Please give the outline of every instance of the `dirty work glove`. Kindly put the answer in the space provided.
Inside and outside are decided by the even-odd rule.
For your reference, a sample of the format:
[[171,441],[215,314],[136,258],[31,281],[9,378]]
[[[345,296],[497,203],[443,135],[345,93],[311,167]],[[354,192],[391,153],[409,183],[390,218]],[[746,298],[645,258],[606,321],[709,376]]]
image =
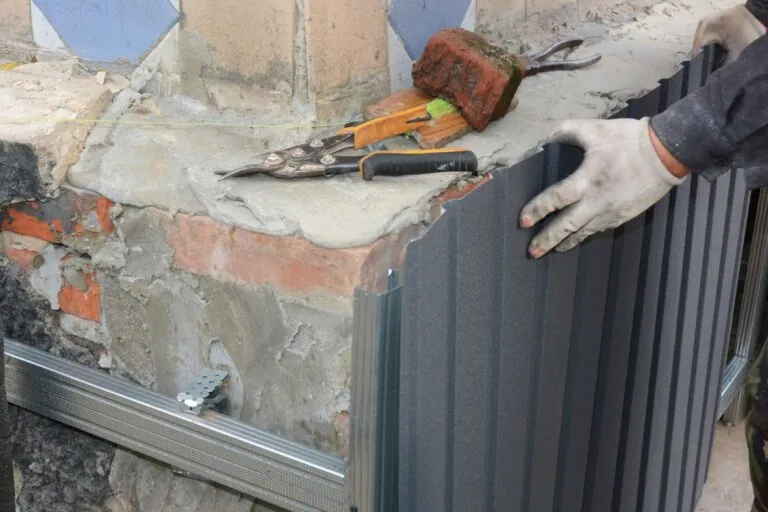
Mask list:
[[571,120],[563,122],[547,140],[578,146],[586,150],[583,162],[575,172],[560,182],[549,187],[525,205],[520,216],[520,225],[525,228],[531,227],[553,211],[565,209],[530,242],[529,251],[532,257],[539,258],[554,248],[559,252],[571,250],[592,234],[620,226],[648,209],[684,180],[685,173],[676,169],[681,178],[672,174],[660,157],[649,133],[649,118],[642,119],[588,120]]
[[765,33],[766,29],[756,17],[751,14],[745,5],[739,5],[720,11],[712,15],[702,18],[699,22],[695,33],[692,50],[692,55],[696,54],[705,46],[716,43],[723,47],[727,52],[726,65],[734,61],[742,51],[746,47]]

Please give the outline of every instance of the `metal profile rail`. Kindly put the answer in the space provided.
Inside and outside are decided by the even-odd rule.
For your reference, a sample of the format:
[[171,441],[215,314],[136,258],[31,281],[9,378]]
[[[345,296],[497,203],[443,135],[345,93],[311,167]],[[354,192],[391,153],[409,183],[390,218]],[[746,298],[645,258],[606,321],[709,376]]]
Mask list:
[[768,193],[764,190],[760,190],[748,260],[736,333],[736,345],[733,358],[729,361],[725,372],[718,415],[724,414],[726,420],[734,424],[740,422],[743,416],[747,398],[744,386],[760,332],[768,282]]
[[199,416],[180,412],[176,401],[125,380],[10,340],[5,340],[7,398],[11,403],[174,466],[180,469],[243,493],[296,512],[338,512],[345,509],[345,462],[318,451],[264,432],[232,418],[214,412]]

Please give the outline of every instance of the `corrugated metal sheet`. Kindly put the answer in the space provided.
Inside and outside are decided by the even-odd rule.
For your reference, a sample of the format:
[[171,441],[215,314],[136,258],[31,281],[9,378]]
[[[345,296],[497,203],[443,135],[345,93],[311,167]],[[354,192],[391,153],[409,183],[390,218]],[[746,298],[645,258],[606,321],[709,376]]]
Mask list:
[[[532,232],[518,228],[517,219],[522,206],[539,191],[577,169],[583,153],[577,148],[553,145],[513,167],[496,173],[494,178],[464,198],[447,204],[445,213],[422,238],[409,244],[404,271],[400,369],[399,512],[443,511],[566,512],[692,512],[705,478],[711,444],[747,203],[745,184],[739,174],[726,174],[713,183],[697,178],[689,180],[649,211],[613,232],[603,233],[576,250],[531,261],[525,253]],[[654,114],[701,85],[710,71],[709,48],[659,87],[633,102],[616,116],[640,117]]]

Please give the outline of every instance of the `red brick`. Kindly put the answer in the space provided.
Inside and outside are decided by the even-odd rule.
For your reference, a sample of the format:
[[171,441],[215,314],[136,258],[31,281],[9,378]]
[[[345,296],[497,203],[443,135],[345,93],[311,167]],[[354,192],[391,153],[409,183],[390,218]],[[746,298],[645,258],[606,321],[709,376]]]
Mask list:
[[24,249],[18,249],[10,247],[5,248],[5,253],[8,258],[21,266],[24,270],[29,271],[33,268],[33,263],[35,258],[38,254],[36,252]]
[[502,117],[509,111],[512,100],[523,78],[525,69],[522,59],[518,56],[492,45],[481,36],[461,28],[451,28],[439,31],[431,37],[419,60],[414,63],[412,74],[414,86],[433,96],[444,98],[457,106],[471,127],[482,132],[492,120]]
[[174,264],[181,269],[194,273],[247,283],[271,285],[282,290],[304,295],[319,293],[351,297],[358,282],[360,270],[371,248],[341,249],[330,249],[321,247],[299,238],[267,235],[221,225],[207,217],[178,214],[172,223],[166,226],[166,237],[170,246],[174,249]]
[[99,195],[66,188],[61,188],[61,197],[43,202],[31,201],[14,205],[5,209],[0,216],[0,225],[3,230],[48,241],[54,243],[62,243],[65,236],[73,236],[78,238],[108,236],[115,229],[109,217],[109,209],[113,203],[109,200]]
[[60,308],[62,311],[84,319],[99,322],[101,318],[100,301],[100,285],[92,268],[87,268],[82,274],[86,286],[85,289],[70,282],[64,281],[58,296]]

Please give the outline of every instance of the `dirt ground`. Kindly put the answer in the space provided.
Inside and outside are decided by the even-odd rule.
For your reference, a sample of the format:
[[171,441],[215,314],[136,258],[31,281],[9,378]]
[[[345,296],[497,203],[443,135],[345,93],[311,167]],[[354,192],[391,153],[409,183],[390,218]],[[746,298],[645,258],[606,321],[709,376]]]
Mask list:
[[747,454],[743,423],[732,427],[721,424],[717,426],[708,480],[705,485],[702,497],[696,510],[698,512],[749,512],[751,508],[752,496],[751,484],[749,478]]

